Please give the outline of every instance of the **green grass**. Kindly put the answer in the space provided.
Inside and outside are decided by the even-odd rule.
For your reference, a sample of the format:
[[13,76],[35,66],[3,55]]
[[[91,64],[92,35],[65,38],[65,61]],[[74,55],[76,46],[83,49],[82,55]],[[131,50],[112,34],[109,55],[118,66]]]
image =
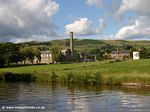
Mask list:
[[[101,40],[85,39],[77,39],[75,36],[74,42],[75,46],[74,46],[76,50],[90,50],[102,47],[102,46],[110,44],[109,45],[119,46],[117,45],[131,45],[135,48],[137,48],[137,49],[141,47],[150,48],[149,45],[150,47],[150,41],[147,40],[143,41],[145,40],[141,41],[137,41],[125,40]],[[48,42],[51,43],[53,45],[59,45],[63,48],[66,49],[64,48],[69,48],[70,42],[69,36],[68,39],[60,40],[55,40]],[[47,45],[48,49],[50,46],[51,45]]]
[[74,83],[95,84],[109,84],[113,85],[131,82],[133,83],[137,83],[150,84],[150,59],[147,59],[143,60],[135,60],[137,61],[130,60],[125,62],[121,62],[109,63],[109,61],[93,62],[84,63],[66,64],[43,65],[29,66],[18,67],[10,68],[4,68],[0,69],[0,76],[2,77],[4,72],[9,72],[21,74],[24,73],[28,73],[33,74],[36,78],[37,76],[37,81],[49,82],[53,81],[69,83]]

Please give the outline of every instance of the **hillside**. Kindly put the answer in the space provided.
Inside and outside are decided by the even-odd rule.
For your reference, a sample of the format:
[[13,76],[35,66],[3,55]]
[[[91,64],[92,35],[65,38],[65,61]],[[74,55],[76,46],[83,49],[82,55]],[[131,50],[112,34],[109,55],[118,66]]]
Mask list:
[[[148,48],[150,48],[150,41],[146,40],[145,41],[143,40],[135,41],[119,40],[102,40],[86,39],[74,39],[74,46],[76,50],[89,50],[97,48],[101,48],[103,46],[110,45],[116,47],[131,46],[133,46],[135,48],[143,47]],[[70,44],[70,39],[64,39],[60,40],[55,40],[44,42],[40,42],[32,41],[30,42],[18,43],[25,47],[42,47],[49,48],[53,46],[59,46],[64,49],[67,48],[69,48]]]
[[[82,49],[86,50],[84,49],[88,50],[96,48],[101,48],[102,46],[109,45],[120,47],[125,46],[132,46],[136,48],[142,47],[149,48],[150,48],[150,41],[143,41],[145,40],[139,41],[134,41],[118,40],[101,40],[85,39],[74,39],[74,41],[75,49],[80,50],[84,50]],[[38,45],[43,46],[43,45],[47,47],[54,46],[61,46],[63,48],[69,48],[70,44],[70,39],[65,39],[61,40],[54,40],[47,42],[34,42],[33,46],[37,46]],[[32,42],[30,44],[28,43],[30,46]]]

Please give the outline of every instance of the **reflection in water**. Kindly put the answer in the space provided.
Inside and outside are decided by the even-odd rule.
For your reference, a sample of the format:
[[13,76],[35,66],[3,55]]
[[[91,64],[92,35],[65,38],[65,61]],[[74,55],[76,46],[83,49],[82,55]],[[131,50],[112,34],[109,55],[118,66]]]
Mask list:
[[[104,112],[126,112],[130,111],[135,112],[149,112],[150,108],[150,92],[148,88],[147,89],[143,89],[137,88],[138,89],[118,88],[111,88],[93,87],[89,87],[71,86],[51,84],[38,84],[30,83],[32,84],[14,83],[0,83],[0,107],[0,111],[4,111],[1,107],[4,106],[43,106],[45,107],[44,112],[47,111],[47,112],[51,111],[58,112],[68,112],[72,111],[77,112],[92,112],[90,111],[97,112],[101,111]],[[24,110],[23,112],[29,111],[31,110]],[[43,110],[38,110],[41,111]]]

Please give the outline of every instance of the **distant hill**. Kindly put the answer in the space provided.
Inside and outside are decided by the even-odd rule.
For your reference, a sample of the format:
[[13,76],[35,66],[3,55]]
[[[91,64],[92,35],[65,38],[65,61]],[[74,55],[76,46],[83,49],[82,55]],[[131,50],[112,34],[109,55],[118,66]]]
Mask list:
[[[143,47],[150,48],[150,41],[143,41],[145,40],[139,41],[135,41],[119,40],[101,40],[85,39],[74,39],[75,48],[80,49],[80,48],[87,49],[98,48],[102,46],[108,45],[119,46],[130,46],[139,47]],[[60,46],[65,47],[69,47],[70,43],[70,40],[69,39],[65,39],[63,40],[57,40],[51,41],[51,42],[52,45],[56,45],[57,42],[58,46],[60,43]]]
[[[120,40],[102,40],[86,39],[74,39],[74,41],[75,49],[80,50],[84,50],[82,49],[86,50],[84,49],[88,50],[96,48],[101,48],[103,46],[108,45],[119,46],[117,47],[124,46],[133,46],[137,48],[139,47],[143,47],[150,48],[150,41],[146,41],[142,40],[138,41],[134,41]],[[55,40],[44,42],[40,42],[32,41],[30,42],[18,43],[21,44],[24,46],[33,47],[44,47],[49,48],[53,46],[59,46],[63,48],[69,48],[70,44],[70,39],[63,39],[61,40]]]
[[143,46],[147,45],[146,46],[150,45],[150,41],[145,41],[147,40],[143,41],[145,40],[132,41],[120,40],[102,40],[105,44],[118,45],[118,44],[127,45],[145,45]]

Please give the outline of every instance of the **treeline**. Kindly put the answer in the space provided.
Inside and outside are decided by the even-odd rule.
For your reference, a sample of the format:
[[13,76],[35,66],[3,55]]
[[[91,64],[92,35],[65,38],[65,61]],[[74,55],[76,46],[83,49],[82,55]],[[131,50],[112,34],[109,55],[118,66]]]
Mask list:
[[24,62],[25,65],[25,62],[27,59],[32,62],[33,62],[35,55],[38,59],[39,61],[40,59],[40,49],[32,47],[23,47],[23,44],[6,43],[5,43],[1,43],[0,46],[0,67],[9,66],[12,64],[17,64],[18,62],[22,62],[20,63]]
[[[60,52],[61,49],[68,48],[66,47],[61,47],[64,46],[68,46],[69,44],[69,39],[67,44],[65,40],[64,42],[63,39],[61,42],[57,40],[53,40],[55,41],[47,42],[30,42],[20,43],[16,44],[8,42],[9,43],[0,43],[0,67],[11,66],[11,65],[20,63],[25,64],[26,60],[31,61],[29,62],[34,63],[35,56],[36,58],[39,63],[41,59],[41,52],[39,51],[44,51],[48,50],[52,51],[53,55],[53,60],[57,62],[62,62],[67,61],[78,62],[82,59],[80,59],[80,54],[84,53],[91,54],[95,54],[98,61],[108,59],[108,54],[115,50],[119,49],[120,50],[131,50],[131,58],[132,56],[132,51],[139,51],[140,54],[140,58],[146,59],[144,58],[150,58],[150,48],[146,48],[142,46],[137,48],[137,47],[130,45],[118,46],[106,44],[104,45],[103,43],[99,44],[99,47],[91,48],[93,49],[88,49],[82,48],[79,50],[76,49],[74,53],[70,56],[72,57],[66,57],[61,53]],[[83,40],[87,43],[89,43],[90,40]],[[96,41],[94,40],[92,43],[93,43]],[[97,45],[99,43],[98,41]],[[74,40],[77,41],[79,40]]]

